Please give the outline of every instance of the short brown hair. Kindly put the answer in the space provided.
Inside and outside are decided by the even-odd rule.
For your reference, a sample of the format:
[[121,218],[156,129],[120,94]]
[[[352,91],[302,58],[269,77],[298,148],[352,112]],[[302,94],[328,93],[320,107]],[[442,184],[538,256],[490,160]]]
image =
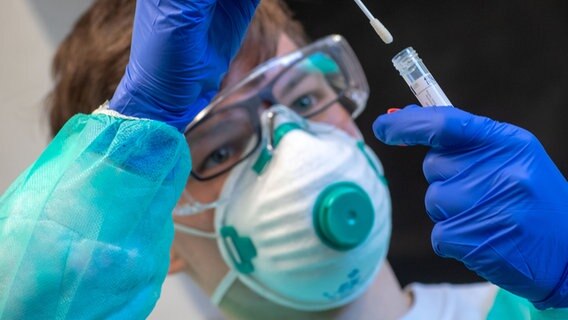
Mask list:
[[[79,19],[70,33],[60,45],[53,60],[52,71],[55,85],[47,100],[50,128],[52,136],[56,134],[67,120],[77,113],[90,113],[96,107],[111,98],[123,75],[129,58],[133,19],[135,8],[135,0],[97,0],[91,6]],[[257,10],[241,49],[231,65],[228,75],[238,71],[240,73],[247,72],[257,65],[275,56],[280,34],[285,33],[298,47],[306,44],[307,38],[301,25],[293,19],[290,10],[281,0],[262,0]]]

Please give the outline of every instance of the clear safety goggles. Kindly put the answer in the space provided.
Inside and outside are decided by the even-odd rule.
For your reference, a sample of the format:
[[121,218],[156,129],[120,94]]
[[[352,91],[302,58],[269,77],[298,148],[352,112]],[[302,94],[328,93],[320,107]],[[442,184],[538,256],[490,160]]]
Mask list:
[[261,144],[262,136],[260,114],[267,108],[277,104],[287,106],[301,116],[318,122],[318,116],[335,103],[339,103],[355,118],[363,111],[369,94],[369,87],[359,62],[351,48],[342,36],[331,35],[303,48],[284,56],[274,58],[258,66],[237,84],[221,91],[217,96],[188,126],[184,134],[191,148],[192,164],[193,168],[191,174],[197,180],[208,180],[222,175],[253,154]]

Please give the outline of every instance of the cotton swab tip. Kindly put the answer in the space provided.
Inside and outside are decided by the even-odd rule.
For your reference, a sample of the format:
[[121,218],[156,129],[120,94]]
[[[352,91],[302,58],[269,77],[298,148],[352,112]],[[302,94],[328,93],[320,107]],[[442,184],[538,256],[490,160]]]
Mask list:
[[371,20],[370,19],[370,23],[376,32],[383,41],[387,44],[389,44],[393,42],[393,37],[386,27],[377,19],[375,18]]

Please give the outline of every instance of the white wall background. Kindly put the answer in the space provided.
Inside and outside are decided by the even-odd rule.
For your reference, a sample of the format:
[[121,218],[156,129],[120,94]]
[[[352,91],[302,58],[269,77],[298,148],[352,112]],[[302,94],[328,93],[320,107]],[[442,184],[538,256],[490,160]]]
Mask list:
[[91,0],[2,0],[2,8],[0,12],[0,194],[2,194],[19,173],[31,164],[40,153],[48,141],[47,115],[41,102],[50,90],[50,62],[55,49],[82,11],[90,4]]

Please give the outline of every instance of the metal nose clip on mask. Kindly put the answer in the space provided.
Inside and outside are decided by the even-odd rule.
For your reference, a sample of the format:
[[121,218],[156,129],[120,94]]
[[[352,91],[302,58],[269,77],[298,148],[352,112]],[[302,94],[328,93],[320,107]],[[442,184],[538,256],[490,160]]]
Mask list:
[[391,228],[391,203],[380,162],[362,141],[358,141],[333,126],[305,120],[286,107],[276,106],[264,112],[262,122],[267,143],[258,153],[233,169],[226,181],[215,212],[215,235],[176,224],[177,231],[216,239],[224,260],[231,270],[217,288],[211,299],[218,305],[234,281],[240,281],[256,293],[278,304],[299,310],[313,311],[329,309],[343,305],[360,296],[371,283],[384,262],[388,248]]

